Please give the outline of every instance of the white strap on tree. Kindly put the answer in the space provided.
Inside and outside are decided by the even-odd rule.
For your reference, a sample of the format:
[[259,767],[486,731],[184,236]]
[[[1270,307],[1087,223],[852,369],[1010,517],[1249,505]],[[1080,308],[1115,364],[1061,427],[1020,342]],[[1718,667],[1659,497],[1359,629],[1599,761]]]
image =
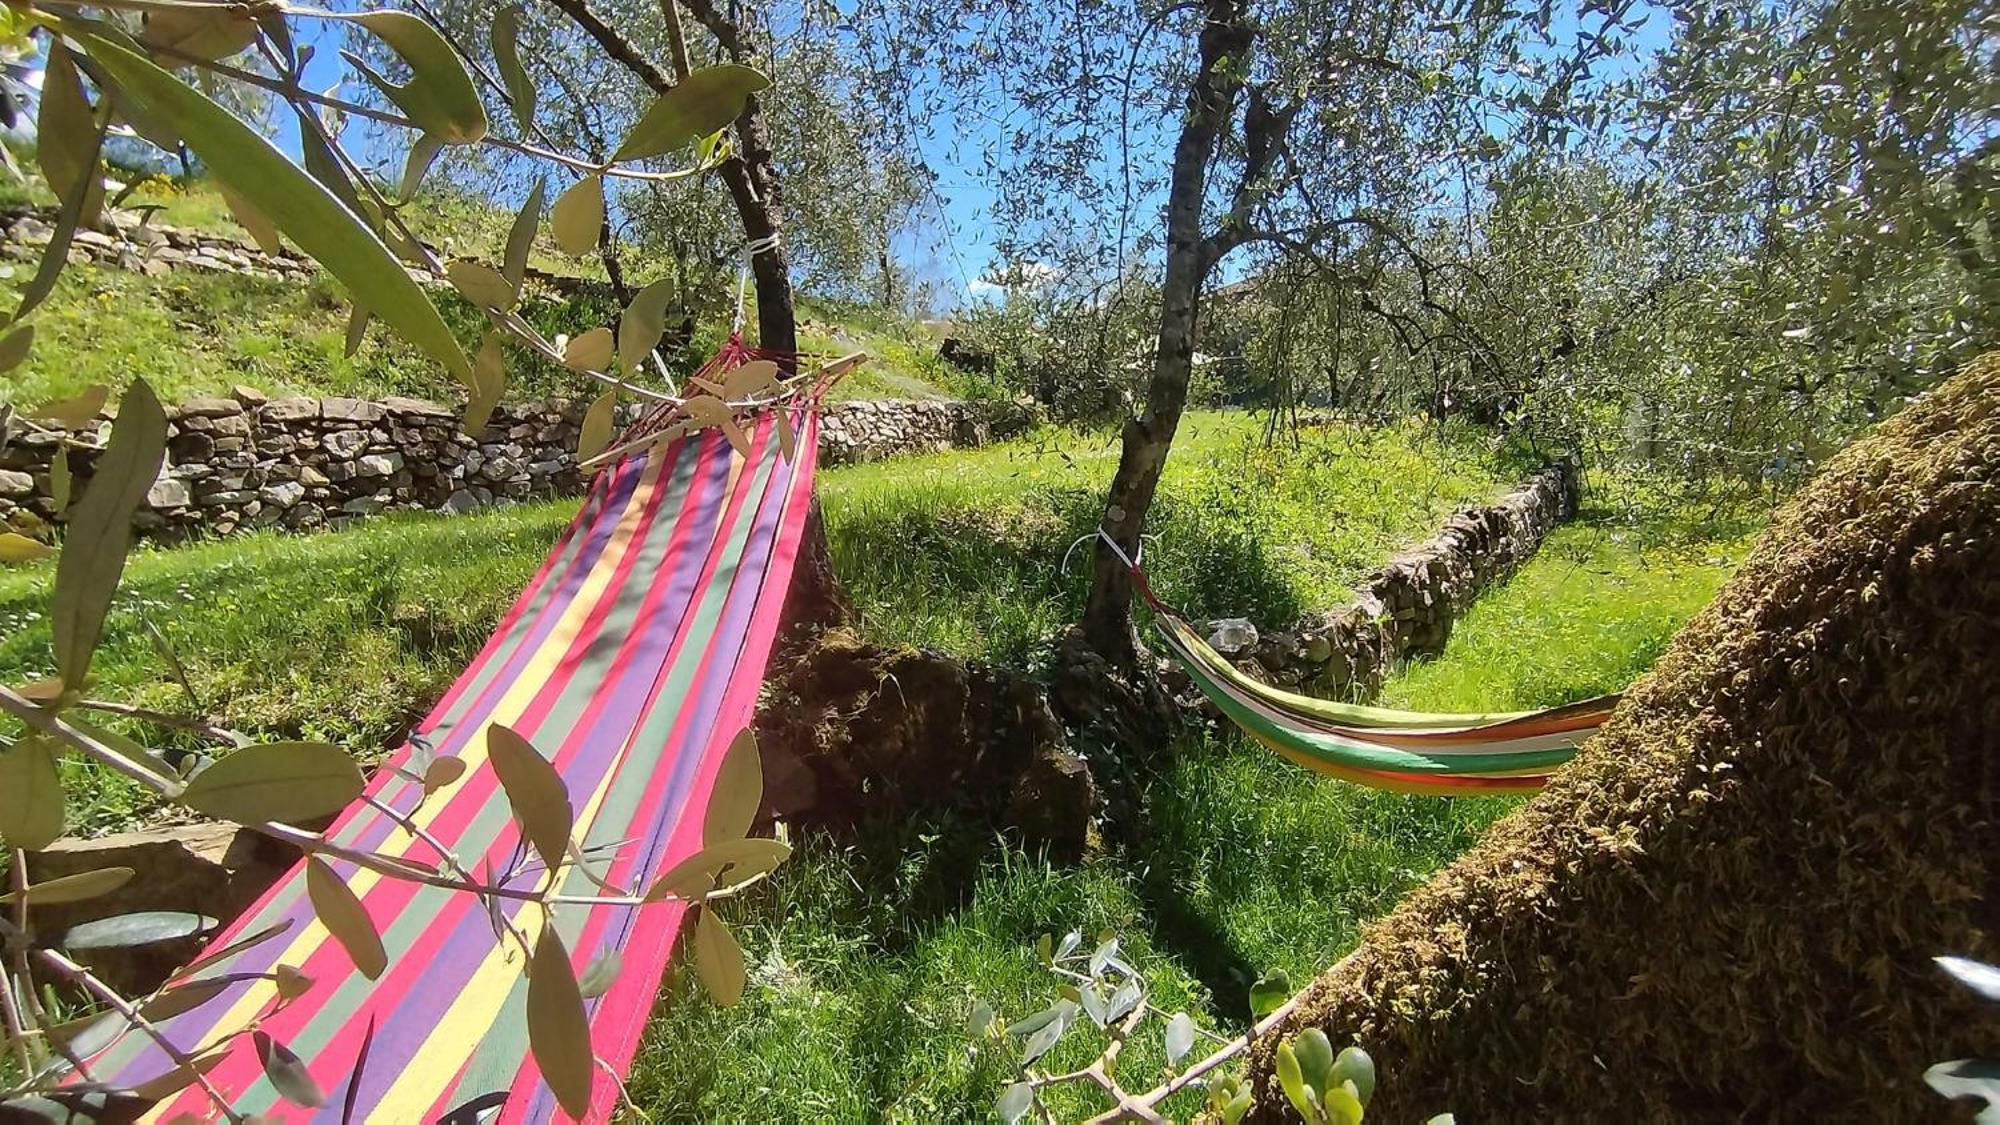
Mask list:
[[775,234],[746,243],[743,248],[743,260],[739,267],[739,277],[736,306],[731,336],[740,334],[745,324],[745,302],[752,261],[756,255],[777,249],[780,244],[779,235]]
[[1118,559],[1124,563],[1128,569],[1134,570],[1138,569],[1144,553],[1143,535],[1136,556],[1129,556],[1109,533],[1100,525],[1097,529],[1077,538],[1064,553],[1059,569],[1059,575],[1067,577],[1071,558],[1077,549],[1094,538],[1102,541]]

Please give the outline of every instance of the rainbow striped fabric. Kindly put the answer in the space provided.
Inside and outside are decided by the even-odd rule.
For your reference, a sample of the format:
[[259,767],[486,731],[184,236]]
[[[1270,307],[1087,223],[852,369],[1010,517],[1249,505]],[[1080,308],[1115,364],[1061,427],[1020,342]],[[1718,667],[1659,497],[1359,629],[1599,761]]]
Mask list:
[[1207,644],[1190,624],[1154,596],[1134,567],[1135,581],[1155,614],[1161,637],[1200,691],[1251,738],[1291,760],[1325,774],[1371,787],[1424,795],[1468,795],[1533,791],[1544,785],[1551,770],[1570,759],[1580,743],[1608,717],[1619,696],[1609,695],[1542,711],[1475,714],[1432,714],[1337,703],[1284,691],[1248,677]]
[[[810,505],[818,417],[808,404],[791,407],[799,435],[795,459],[782,458],[771,411],[750,434],[747,458],[711,429],[629,457],[597,475],[576,519],[477,657],[411,738],[465,761],[465,774],[423,803],[418,823],[471,869],[505,871],[524,845],[485,752],[488,724],[511,726],[551,758],[570,791],[578,833],[602,876],[629,888],[701,849],[706,799],[730,740],[749,723]],[[494,921],[475,895],[380,877],[337,861],[333,864],[364,905],[387,946],[390,966],[377,982],[364,978],[314,915],[301,863],[215,941],[215,948],[280,923],[285,933],[201,968],[192,979],[233,979],[220,996],[164,1023],[171,1040],[191,1053],[254,1021],[303,1059],[327,1100],[320,1110],[303,1110],[279,1098],[248,1035],[236,1038],[208,1078],[239,1112],[281,1121],[548,1121],[561,1115],[529,1052],[521,949],[498,940]],[[657,992],[685,906],[670,901],[645,907],[557,905],[554,920],[578,973],[608,949],[622,956],[622,971],[608,992],[588,1003],[594,1052],[601,1061],[593,1089],[591,1120],[609,1117]],[[329,831],[336,843],[436,865],[438,852],[365,803],[349,808]],[[144,1036],[129,1032],[91,1067],[99,1080],[136,1084],[173,1068]],[[400,811],[415,807],[422,787],[387,767],[376,772],[367,795]],[[315,982],[303,996],[280,1007],[274,983],[239,975],[270,973],[279,963],[297,967]],[[205,1120],[206,1097],[194,1086],[155,1108],[152,1121],[190,1112]],[[544,907],[524,902],[504,913],[528,936],[541,930]],[[572,864],[558,895],[599,893]],[[541,872],[532,862],[508,885],[532,890]],[[390,762],[407,765],[416,751],[406,744]]]

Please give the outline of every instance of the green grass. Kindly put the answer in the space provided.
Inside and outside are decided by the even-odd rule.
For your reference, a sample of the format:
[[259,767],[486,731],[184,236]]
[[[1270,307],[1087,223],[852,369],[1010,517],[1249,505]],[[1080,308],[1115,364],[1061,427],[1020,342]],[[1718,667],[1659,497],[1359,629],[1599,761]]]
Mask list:
[[[454,401],[463,393],[435,363],[377,326],[359,355],[344,356],[348,304],[344,290],[323,277],[306,285],[181,270],[159,279],[117,269],[74,264],[36,318],[37,336],[31,356],[9,378],[0,402],[36,402],[71,396],[95,382],[120,387],[133,373],[144,376],[167,401],[226,393],[240,383],[268,393],[370,397],[399,394]],[[936,333],[875,309],[801,299],[801,350],[837,353],[866,350],[873,360],[834,388],[837,399],[990,397],[993,384],[955,372],[936,357]],[[513,217],[457,196],[435,196],[408,212],[419,235],[448,255],[497,260]],[[201,180],[186,184],[157,175],[142,182],[125,206],[158,208],[153,221],[249,243],[218,193]],[[614,322],[618,311],[608,293],[532,303],[525,314],[548,336]],[[516,348],[509,366],[513,397],[595,394],[595,386]],[[603,268],[595,257],[568,258],[539,243],[529,263],[553,273],[603,280]],[[469,351],[477,343],[485,321],[453,293],[436,292],[433,296]],[[53,206],[53,198],[34,179],[0,186],[0,205]],[[722,324],[706,323],[676,365],[689,370],[721,346]],[[13,304],[34,271],[29,263],[0,267],[0,302]]]
[[[1018,1019],[1054,999],[1056,984],[1031,951],[1038,934],[1112,927],[1156,983],[1155,1002],[1169,1011],[1187,1007],[1208,1028],[1240,1028],[1248,985],[1264,970],[1281,967],[1299,984],[1352,948],[1360,925],[1467,846],[1519,798],[1437,799],[1375,792],[1326,780],[1226,734],[1186,739],[1147,786],[1138,834],[1128,846],[1069,869],[1054,869],[1010,843],[965,826],[878,827],[850,847],[815,835],[767,888],[723,909],[749,944],[753,983],[739,1008],[717,1011],[681,981],[651,1030],[631,1083],[638,1104],[658,1121],[985,1119],[1007,1076],[992,1059],[967,1055],[960,1025],[975,996]],[[1411,669],[1390,686],[1389,697],[1410,708],[1517,707],[1618,688],[1653,659],[1675,626],[1710,597],[1743,547],[1743,528],[1691,534],[1655,523],[1610,528],[1596,511],[1592,523],[1560,531],[1548,550],[1467,616],[1442,658]],[[1149,1038],[1122,1070],[1141,1089],[1160,1061]],[[1103,1107],[1066,1095],[1055,1107],[1063,1121]],[[1077,1042],[1052,1062],[1058,1068],[1086,1062],[1091,1049]]]
[[[1508,471],[1475,439],[1413,428],[1373,431],[1339,427],[1307,431],[1300,449],[1265,448],[1249,415],[1198,411],[1185,418],[1150,526],[1147,566],[1161,594],[1195,616],[1249,615],[1266,625],[1290,623],[1306,610],[1344,602],[1351,583],[1400,545],[1425,536],[1455,505],[1485,500],[1501,487]],[[1051,431],[986,449],[905,459],[826,473],[822,489],[835,564],[873,636],[891,642],[936,646],[962,656],[1032,664],[1055,631],[1076,617],[1087,589],[1088,547],[1078,549],[1067,578],[1060,571],[1069,545],[1095,528],[1117,455],[1116,437]]]
[[[305,536],[258,534],[181,548],[140,550],[131,560],[93,668],[93,696],[185,715],[214,716],[257,737],[332,740],[373,759],[398,741],[470,660],[501,613],[531,576],[576,507],[569,501],[509,508],[458,519],[417,516],[384,517],[348,531]],[[52,666],[47,620],[52,565],[0,573],[0,681],[19,683],[48,674]],[[118,829],[149,817],[157,807],[150,794],[119,778],[77,770],[79,784],[70,786],[69,823],[85,833]],[[188,697],[151,639],[149,621],[184,668],[195,698]],[[156,747],[188,749],[196,745],[167,731],[111,723],[150,737]]]
[[[1247,983],[1273,966],[1301,981],[1349,949],[1361,924],[1467,845],[1513,800],[1443,800],[1370,792],[1323,779],[1223,733],[1166,746],[1142,786],[1142,813],[1121,845],[1076,866],[1053,866],[992,829],[953,818],[866,826],[850,840],[809,833],[779,876],[722,909],[747,946],[752,982],[739,1008],[715,1010],[688,979],[671,980],[630,1082],[634,1099],[656,1120],[968,1120],[986,1115],[1006,1076],[991,1055],[969,1054],[959,1029],[975,996],[1017,1019],[1053,1000],[1057,985],[1031,954],[1039,933],[1112,928],[1154,984],[1153,1002],[1225,1031],[1243,1018]],[[331,738],[370,755],[393,743],[455,676],[575,509],[555,501],[457,518],[397,517],[310,537],[261,534],[136,556],[97,667],[100,695],[183,712],[190,708],[140,624],[153,620],[183,662],[204,709],[263,736]],[[989,614],[1011,615],[1017,650],[1036,624],[1060,620],[1072,587],[1047,580],[1070,528],[1061,501],[1109,472],[1103,445],[1042,443],[826,472],[824,486],[840,564],[878,633],[960,638],[968,651],[999,651]],[[1201,417],[1174,461],[1156,566],[1189,602],[1299,601],[1371,564],[1455,488],[1490,488],[1491,470],[1461,447],[1456,468],[1424,469],[1447,452],[1410,433],[1331,435],[1327,449],[1272,455],[1253,445],[1241,419]],[[1465,619],[1441,659],[1411,669],[1389,687],[1391,701],[1419,708],[1526,706],[1618,687],[1649,661],[1675,625],[1714,591],[1742,546],[1742,526],[1705,531],[1593,511]],[[0,678],[16,683],[46,673],[48,566],[0,575]],[[78,770],[71,775],[71,820],[86,830],[111,829],[151,810],[132,790]],[[1128,1053],[1123,1073],[1139,1086],[1161,1063],[1151,1037]],[[1050,1059],[1058,1067],[1087,1061],[1081,1035]],[[1055,1106],[1066,1119],[1093,1107],[1067,1093]],[[1395,487],[1429,490],[1396,504]]]
[[1760,522],[1743,515],[1696,524],[1658,515],[1636,521],[1606,506],[1592,503],[1573,522],[1553,532],[1534,561],[1505,586],[1481,599],[1456,629],[1441,659],[1413,666],[1385,688],[1385,705],[1438,710],[1540,708],[1617,689],[1645,669],[1681,624],[1710,599],[1739,562]]

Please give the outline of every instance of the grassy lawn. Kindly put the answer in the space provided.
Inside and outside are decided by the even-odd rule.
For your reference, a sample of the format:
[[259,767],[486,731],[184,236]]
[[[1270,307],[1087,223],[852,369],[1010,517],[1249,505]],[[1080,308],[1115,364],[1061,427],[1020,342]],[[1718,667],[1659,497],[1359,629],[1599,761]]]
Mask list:
[[[1,402],[36,402],[69,396],[96,382],[118,387],[134,372],[143,373],[167,402],[228,393],[233,385],[246,384],[269,393],[369,397],[398,394],[456,402],[463,393],[438,365],[378,326],[355,357],[343,354],[349,305],[344,288],[323,277],[305,285],[180,269],[158,279],[119,269],[83,265],[68,268],[55,293],[35,318],[38,332],[32,355],[10,375]],[[938,360],[936,332],[873,309],[801,298],[801,351],[838,354],[865,349],[874,359],[835,388],[836,399],[989,397],[999,392],[991,382],[959,373]],[[450,198],[411,211],[420,234],[450,254],[496,258],[512,217]],[[155,177],[144,182],[126,206],[159,208],[153,221],[249,242],[215,191]],[[525,314],[548,336],[615,322],[618,310],[607,295],[530,303]],[[512,397],[595,394],[595,385],[516,349],[509,367]],[[432,295],[468,350],[477,345],[485,320],[450,290]],[[596,258],[572,259],[538,249],[530,263],[554,273],[603,279]],[[675,364],[691,369],[722,345],[725,325],[717,321],[705,324]],[[0,187],[0,204],[53,205],[37,181]],[[0,267],[0,302],[12,304],[33,273],[32,264]]]
[[[968,1120],[984,1118],[1007,1078],[995,1061],[968,1054],[961,1024],[976,996],[1016,1019],[1051,1003],[1057,985],[1031,951],[1039,933],[1114,928],[1137,966],[1153,975],[1153,1001],[1168,1011],[1184,1008],[1220,1032],[1241,1028],[1249,984],[1266,968],[1284,968],[1298,984],[1351,949],[1360,923],[1386,910],[1404,891],[1464,849],[1518,798],[1438,799],[1374,792],[1323,779],[1225,733],[1184,741],[1149,786],[1140,838],[1125,849],[1061,870],[978,828],[947,824],[884,826],[850,843],[815,836],[765,891],[724,908],[749,945],[752,984],[739,1008],[715,1010],[688,980],[674,981],[631,1080],[634,1099],[655,1121]],[[1467,616],[1441,659],[1411,669],[1390,686],[1389,698],[1412,708],[1529,706],[1619,688],[1653,659],[1676,626],[1710,598],[1747,542],[1743,527],[1692,534],[1655,525],[1619,526],[1595,510]],[[1120,1073],[1138,1088],[1161,1064],[1154,1037],[1126,1054]],[[1077,1031],[1050,1061],[1058,1069],[1087,1062],[1096,1049]],[[1083,1099],[1056,1101],[1057,1119],[1076,1119],[1103,1106]]]
[[[1299,449],[1263,447],[1251,416],[1197,411],[1185,418],[1150,525],[1147,568],[1161,594],[1195,616],[1249,615],[1265,624],[1289,623],[1304,611],[1343,601],[1352,582],[1399,546],[1426,535],[1454,506],[1488,499],[1511,475],[1475,439],[1413,428],[1371,431],[1342,427],[1306,431]],[[1035,438],[972,451],[906,459],[826,473],[823,488],[834,560],[872,636],[891,642],[936,646],[963,656],[1033,664],[1041,642],[1078,615],[1087,586],[1088,548],[1078,548],[1067,578],[1061,572],[1065,552],[1095,527],[1118,450],[1115,437],[1049,431]]]
[[[576,508],[566,499],[450,518],[405,514],[311,537],[261,533],[166,550],[142,549],[131,563],[98,665],[96,695],[165,711],[209,713],[260,737],[331,739],[371,756],[394,744],[469,659]],[[887,643],[929,643],[966,655],[1031,662],[1081,603],[1083,567],[1059,577],[1062,551],[1096,519],[1094,496],[1116,461],[1108,440],[1049,430],[1033,439],[979,450],[828,470],[821,481],[836,562],[873,636]],[[1470,447],[1420,450],[1412,434],[1323,434],[1299,452],[1261,450],[1243,416],[1197,415],[1168,475],[1157,568],[1165,591],[1202,612],[1247,612],[1275,620],[1339,596],[1338,587],[1461,499],[1483,495],[1497,483],[1487,471],[1444,463]],[[50,664],[46,611],[50,566],[0,573],[0,676],[18,682],[45,674]],[[144,794],[107,780],[75,816],[88,829],[111,829],[147,812]],[[169,671],[145,623],[150,622],[184,663],[194,700]],[[1383,473],[1430,490],[1400,505],[1381,484]],[[1263,481],[1253,493],[1226,484],[1247,472]]]
[[[751,984],[739,1008],[716,1010],[683,973],[671,981],[630,1083],[634,1100],[655,1120],[964,1120],[986,1116],[1005,1076],[997,1061],[968,1051],[960,1029],[975,996],[1016,1019],[1051,1002],[1057,985],[1031,953],[1039,933],[1112,928],[1153,985],[1152,1002],[1226,1032],[1244,1018],[1248,983],[1275,966],[1301,981],[1351,947],[1358,925],[1470,843],[1512,801],[1409,798],[1339,785],[1216,732],[1163,748],[1132,840],[1079,865],[1055,867],[986,826],[948,818],[867,826],[849,839],[809,833],[780,875],[724,909],[748,948]],[[565,500],[452,518],[402,516],[315,536],[255,535],[136,556],[98,664],[99,695],[179,711],[202,709],[261,735],[330,738],[370,755],[391,744],[456,675],[575,509]],[[1072,613],[1083,579],[1055,577],[1063,548],[1095,518],[1088,497],[1111,470],[1110,443],[1049,435],[977,452],[828,471],[823,485],[838,564],[878,638],[934,641],[968,654],[1032,659],[1041,637]],[[1326,600],[1403,540],[1422,534],[1456,501],[1486,494],[1507,474],[1470,443],[1417,432],[1320,432],[1298,451],[1264,451],[1243,418],[1197,416],[1169,471],[1152,563],[1169,595],[1199,613],[1248,612],[1273,619]],[[1620,687],[1727,575],[1746,529],[1686,529],[1594,510],[1462,622],[1442,659],[1410,670],[1389,687],[1393,702],[1423,708],[1524,706]],[[16,683],[47,671],[47,565],[0,574],[0,677]],[[71,784],[73,824],[108,831],[150,811],[140,795],[98,776]],[[1127,1051],[1122,1072],[1136,1086],[1162,1065],[1154,1037]],[[153,648],[149,619],[186,666],[197,709]],[[1075,1032],[1049,1063],[1082,1063],[1093,1052]],[[1055,1104],[1065,1118],[1092,1108],[1081,1098]]]

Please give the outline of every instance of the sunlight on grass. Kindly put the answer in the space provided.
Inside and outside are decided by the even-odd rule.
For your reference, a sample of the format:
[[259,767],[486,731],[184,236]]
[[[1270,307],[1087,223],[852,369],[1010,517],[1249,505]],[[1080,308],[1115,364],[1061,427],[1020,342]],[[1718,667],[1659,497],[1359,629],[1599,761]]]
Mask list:
[[[1354,581],[1400,546],[1426,535],[1454,506],[1486,500],[1504,484],[1502,470],[1477,440],[1413,427],[1380,431],[1333,427],[1305,431],[1299,449],[1262,445],[1257,418],[1242,413],[1196,412],[1185,418],[1150,526],[1147,567],[1160,593],[1196,617],[1249,615],[1266,625],[1287,624],[1309,609],[1340,604]],[[1032,663],[1040,646],[1079,614],[1087,585],[1089,548],[1078,549],[1067,577],[1060,571],[1069,546],[1095,528],[1118,449],[1115,435],[1046,430],[1028,439],[984,449],[828,471],[821,481],[831,546],[838,569],[872,636],[888,642],[932,645],[965,657]]]
[[[1141,810],[1107,853],[1056,868],[990,827],[953,817],[865,826],[849,839],[808,832],[777,877],[719,908],[743,938],[752,970],[743,1004],[719,1011],[686,978],[670,981],[631,1078],[633,1098],[657,1121],[969,1120],[986,1116],[1006,1077],[995,1058],[968,1052],[962,1024],[975,996],[1015,1019],[1048,1005],[1058,986],[1031,949],[1038,934],[1113,929],[1153,984],[1152,1002],[1224,1033],[1241,1027],[1249,982],[1274,966],[1301,982],[1349,950],[1361,925],[1467,846],[1516,799],[1427,799],[1357,789],[1294,767],[1224,731],[1187,736],[1142,770]],[[448,518],[406,514],[306,537],[264,533],[135,555],[97,666],[97,694],[171,710],[215,715],[260,737],[322,737],[371,756],[393,745],[466,664],[577,508],[566,499]],[[837,564],[878,640],[939,642],[960,652],[1027,658],[1076,611],[1083,573],[1056,578],[1062,550],[1096,518],[1094,497],[1116,462],[1111,439],[1052,432],[985,450],[829,470],[821,478]],[[1243,416],[1195,415],[1170,467],[1149,562],[1170,596],[1203,613],[1281,614],[1344,597],[1347,582],[1461,502],[1491,493],[1506,471],[1475,442],[1421,431],[1318,431],[1301,451],[1266,451]],[[1442,658],[1409,669],[1387,689],[1394,704],[1430,709],[1532,706],[1621,687],[1727,576],[1748,535],[1742,524],[1703,530],[1621,519],[1606,507],[1557,532],[1540,555],[1462,621]],[[49,565],[0,573],[0,677],[14,683],[47,674]],[[123,827],[159,811],[141,792],[71,764],[71,822],[87,833]],[[1126,1053],[1124,1074],[1139,1086],[1162,1065],[1151,1035]],[[185,665],[191,700],[148,637],[150,620]],[[1086,1037],[1075,1033],[1049,1060],[1057,1068],[1088,1061]],[[1080,1091],[1065,1091],[1055,1107],[1066,1118],[1101,1109]],[[141,731],[167,747],[185,746],[162,731]]]
[[[672,988],[666,1015],[654,1021],[633,1077],[634,1097],[655,1119],[728,1121],[853,1119],[982,1120],[1009,1077],[991,1058],[969,1054],[961,1026],[975,996],[1018,1019],[1053,1000],[1057,982],[1034,959],[1036,935],[1114,927],[1155,985],[1154,1001],[1170,1012],[1185,1006],[1205,1025],[1224,1032],[1241,1028],[1249,984],[1267,968],[1283,968],[1300,984],[1351,949],[1361,925],[1470,844],[1520,798],[1435,799],[1377,792],[1326,780],[1225,733],[1187,738],[1148,786],[1131,844],[1076,867],[1052,870],[1005,841],[968,826],[877,827],[845,847],[815,835],[765,891],[725,908],[747,935],[756,969],[743,1006],[726,1012],[705,1004],[685,981]],[[1615,688],[1650,661],[1675,627],[1714,593],[1746,539],[1741,526],[1710,537],[1598,524],[1567,528],[1514,579],[1469,615],[1443,658],[1413,670],[1390,687],[1399,704],[1420,708],[1533,705],[1554,685],[1584,693]],[[1159,1065],[1157,1053],[1131,1054],[1123,1074],[1140,1088]],[[1104,1108],[1066,1091],[1057,1116],[1068,1120]],[[1088,1047],[1066,1042],[1055,1068],[1087,1062]]]

